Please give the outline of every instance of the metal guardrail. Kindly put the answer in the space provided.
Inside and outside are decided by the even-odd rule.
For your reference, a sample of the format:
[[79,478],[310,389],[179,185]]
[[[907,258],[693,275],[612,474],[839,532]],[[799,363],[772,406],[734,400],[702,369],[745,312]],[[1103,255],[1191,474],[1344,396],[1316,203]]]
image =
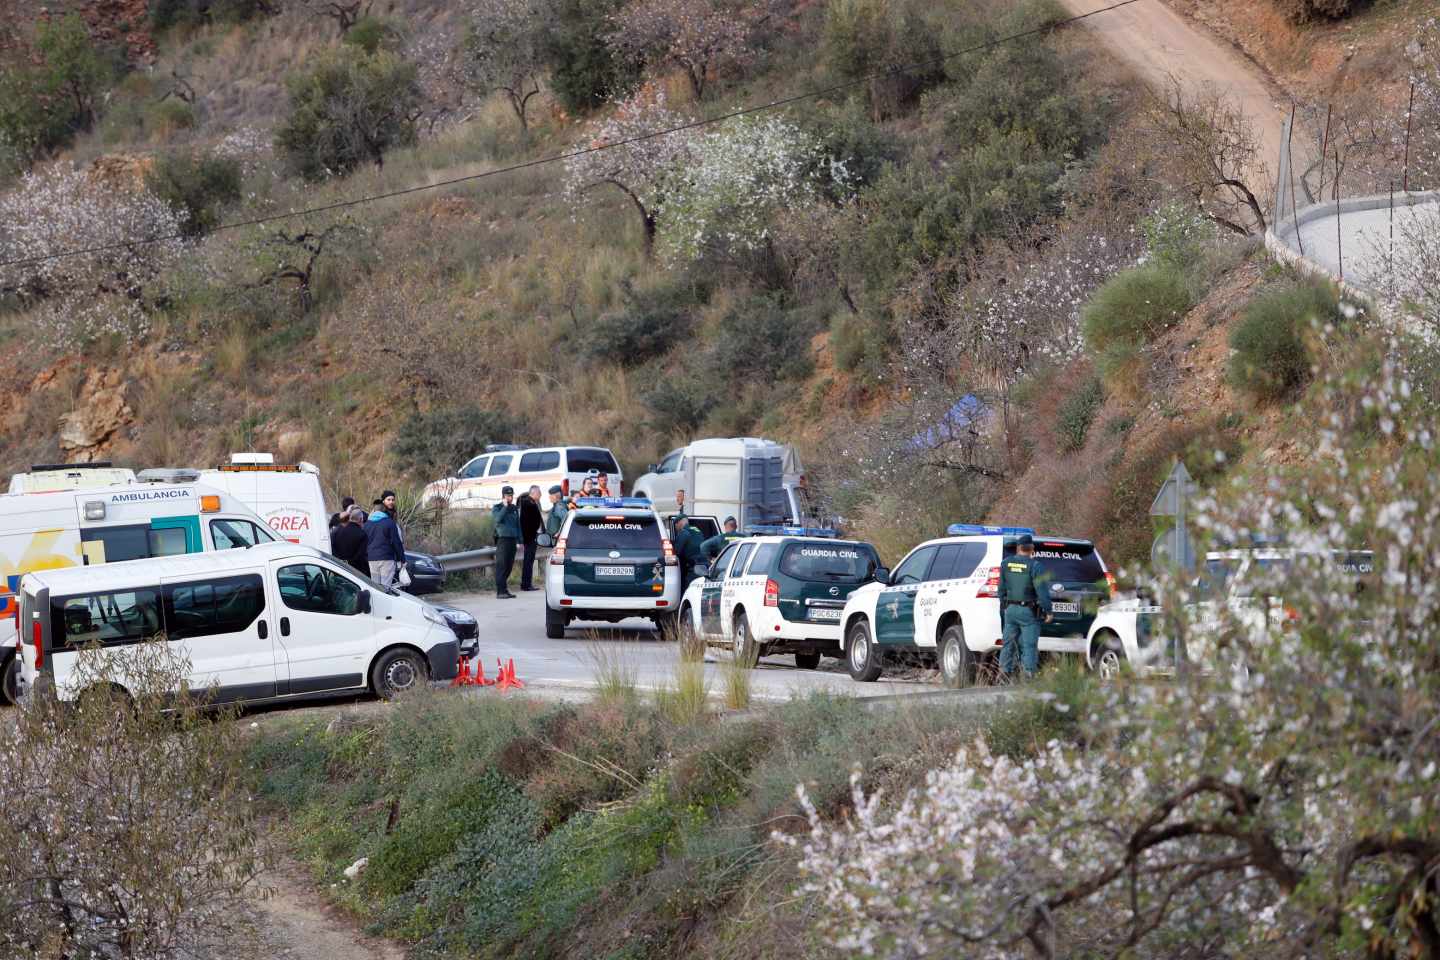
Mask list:
[[[494,566],[494,557],[497,550],[493,547],[487,547],[474,550],[436,556],[446,574],[471,570],[487,570]],[[541,547],[537,553],[537,560],[542,560],[548,556],[551,548]],[[517,566],[524,547],[517,546]]]

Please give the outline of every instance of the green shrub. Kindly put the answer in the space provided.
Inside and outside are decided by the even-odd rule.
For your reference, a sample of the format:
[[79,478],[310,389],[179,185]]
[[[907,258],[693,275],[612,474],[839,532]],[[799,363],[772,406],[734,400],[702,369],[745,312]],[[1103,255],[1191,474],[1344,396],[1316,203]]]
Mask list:
[[1206,247],[1214,241],[1217,235],[1215,226],[1192,206],[1173,201],[1162,206],[1141,220],[1141,228],[1151,260],[1165,267],[1184,272],[1194,269],[1203,259]]
[[466,461],[482,452],[487,444],[519,441],[528,434],[529,425],[502,412],[484,410],[474,406],[457,406],[412,414],[398,427],[390,453],[402,471],[427,480],[454,474]]
[[[836,110],[819,114],[813,122],[811,130],[821,142],[820,161],[826,163],[836,159],[843,160],[852,190],[872,185],[880,176],[886,165],[898,161],[904,152],[901,141],[872,121],[853,103]],[[833,178],[818,177],[814,179],[830,186],[831,199],[843,199],[833,188]]]
[[268,0],[149,0],[148,8],[151,24],[158,32],[174,27],[196,27],[208,23],[239,23],[264,15],[269,15],[281,6]]
[[402,24],[390,19],[373,16],[363,16],[356,21],[344,35],[342,42],[357,47],[369,55],[381,50],[396,52],[400,50],[405,40],[405,32]]
[[622,0],[558,0],[544,53],[552,69],[548,84],[559,103],[569,111],[587,112],[603,105],[607,100],[620,98],[627,94],[638,80],[638,64],[616,54],[606,38],[613,28],[609,18],[623,6]]
[[1191,298],[1183,276],[1177,269],[1157,263],[1151,263],[1117,274],[1094,294],[1082,312],[1082,325],[1087,344],[1109,368],[1115,369],[1117,357],[1126,357],[1176,323],[1191,306]]
[[882,319],[846,313],[837,315],[832,319],[830,345],[837,368],[855,375],[870,383],[878,382],[884,371],[890,355],[891,341],[888,324]]
[[1336,324],[1343,319],[1338,302],[1328,286],[1303,281],[1266,292],[1248,304],[1241,320],[1231,332],[1230,345],[1233,351],[1228,368],[1229,382],[1263,400],[1277,400],[1292,394],[1311,377],[1312,359],[1305,340],[1310,325]]
[[810,341],[822,326],[814,308],[786,309],[776,296],[758,295],[736,302],[721,320],[710,362],[712,367],[724,372],[726,377],[736,376],[755,381],[768,382],[805,379],[813,368],[813,356]]
[[288,112],[276,130],[275,147],[289,171],[311,182],[349,173],[365,162],[383,166],[385,152],[415,142],[414,117],[423,99],[418,83],[418,65],[384,49],[371,54],[354,45],[342,45],[322,53],[308,70],[291,75],[287,80]]
[[903,64],[924,63],[928,65],[870,79],[865,88],[872,112],[877,119],[895,115],[916,102],[921,93],[945,77],[943,67],[937,62],[940,52],[938,37],[922,15],[926,5],[915,0],[832,0],[826,8],[822,56],[831,73],[842,81],[857,81]]
[[649,423],[652,428],[663,435],[691,433],[704,423],[715,402],[715,395],[710,386],[709,379],[683,369],[674,374],[663,374],[654,388],[640,398],[651,415]]
[[1354,8],[1361,6],[1360,0],[1272,0],[1273,5],[1286,17],[1296,23],[1303,23],[1317,20],[1338,19],[1348,16]]
[[182,231],[188,236],[199,236],[216,227],[226,209],[240,200],[242,194],[243,172],[239,160],[210,153],[185,151],[161,157],[146,175],[147,186],[153,193],[172,207],[180,218]]
[[145,111],[144,121],[147,129],[164,139],[169,139],[180,131],[192,129],[197,123],[196,113],[192,105],[180,100],[171,98],[150,105]]
[[1064,453],[1072,453],[1082,449],[1089,429],[1104,400],[1105,395],[1102,381],[1097,377],[1090,377],[1084,381],[1060,408],[1057,429],[1060,451]]
[[689,332],[693,299],[689,289],[681,285],[670,285],[648,290],[636,291],[627,285],[621,306],[602,315],[586,327],[583,344],[584,353],[593,359],[628,366],[638,365],[665,353]]
[[41,62],[34,66],[19,64],[0,70],[0,143],[10,155],[8,163],[23,169],[69,143],[75,133],[92,128],[102,97],[124,69],[123,54],[116,50],[103,50],[94,43],[84,22],[74,14],[37,24],[35,45]]

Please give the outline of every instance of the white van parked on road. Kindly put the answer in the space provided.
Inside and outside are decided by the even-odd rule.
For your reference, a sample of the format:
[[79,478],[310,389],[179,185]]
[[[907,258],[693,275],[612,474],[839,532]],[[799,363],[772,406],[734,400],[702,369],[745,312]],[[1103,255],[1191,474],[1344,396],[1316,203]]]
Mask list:
[[186,681],[191,690],[207,690],[215,703],[281,701],[369,691],[386,698],[458,674],[458,642],[443,614],[423,601],[381,587],[319,550],[286,542],[271,542],[250,549],[113,564],[94,570],[68,569],[29,573],[21,580],[19,617],[23,632],[21,695],[49,686],[63,700],[78,697],[75,671],[79,658],[92,646],[121,653],[118,681],[124,687],[124,651],[158,637],[190,664]]
[[276,539],[264,521],[233,496],[204,485],[190,484],[173,487],[138,484],[0,496],[0,617],[0,702],[13,699],[18,668],[14,656],[16,642],[15,597],[22,575],[35,571],[251,546]]
[[[519,497],[532,485],[539,486],[543,494],[553,485],[560,484],[567,495],[579,493],[586,476],[592,469],[606,476],[609,494],[616,497],[623,494],[623,474],[611,451],[605,448],[572,446],[491,450],[468,461],[455,476],[435,481],[425,486],[422,501],[428,506],[440,501],[455,509],[488,509],[501,500],[501,489],[511,485]],[[542,495],[542,511],[548,513],[550,506],[549,498]]]

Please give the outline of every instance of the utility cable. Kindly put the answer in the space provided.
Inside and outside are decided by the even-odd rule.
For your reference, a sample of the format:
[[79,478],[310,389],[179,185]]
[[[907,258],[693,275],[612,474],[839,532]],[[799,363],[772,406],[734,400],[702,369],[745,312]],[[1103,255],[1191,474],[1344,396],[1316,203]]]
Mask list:
[[[483,172],[302,209],[220,224],[208,230],[206,235],[299,217],[309,216],[481,180],[650,140],[821,97],[863,84],[943,64],[951,60],[1044,33],[1139,2],[1135,0],[1118,0],[1110,5],[1034,28],[984,42],[940,56],[895,67],[809,91],[619,140],[537,158]],[[29,265],[186,238],[178,232],[72,249],[49,254],[0,261],[0,267]]]

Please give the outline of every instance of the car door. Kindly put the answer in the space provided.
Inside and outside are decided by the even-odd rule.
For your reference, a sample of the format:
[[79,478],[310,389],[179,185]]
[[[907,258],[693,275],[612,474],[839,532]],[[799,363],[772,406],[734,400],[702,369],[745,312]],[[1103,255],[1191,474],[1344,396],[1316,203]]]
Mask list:
[[754,550],[754,544],[749,542],[739,542],[736,553],[723,582],[720,606],[720,626],[724,636],[731,639],[733,632],[733,622],[737,606],[742,606],[756,594],[747,588],[748,582],[745,578],[745,568]]
[[277,639],[281,655],[279,676],[280,694],[297,694],[363,686],[373,643],[373,622],[361,599],[368,589],[331,566],[312,559],[295,558],[270,562],[270,579],[276,595]]
[[741,544],[736,543],[727,548],[708,570],[701,592],[700,603],[700,614],[701,632],[707,636],[718,637],[723,634],[721,611],[721,600],[725,575]]
[[915,612],[916,596],[939,550],[939,545],[921,546],[907,556],[892,574],[891,583],[881,591],[876,601],[875,639],[877,643],[911,645],[915,640]]
[[945,612],[957,610],[961,596],[960,586],[974,571],[984,557],[987,548],[983,542],[960,542],[941,545],[923,583],[917,593],[915,611],[915,636],[917,645],[930,646],[938,644],[938,625]]
[[203,697],[206,689],[213,689],[216,702],[233,702],[273,698],[277,693],[278,676],[275,647],[263,578],[258,572],[198,580],[161,579],[161,589],[166,636],[174,649],[191,663],[189,681],[192,691]]

